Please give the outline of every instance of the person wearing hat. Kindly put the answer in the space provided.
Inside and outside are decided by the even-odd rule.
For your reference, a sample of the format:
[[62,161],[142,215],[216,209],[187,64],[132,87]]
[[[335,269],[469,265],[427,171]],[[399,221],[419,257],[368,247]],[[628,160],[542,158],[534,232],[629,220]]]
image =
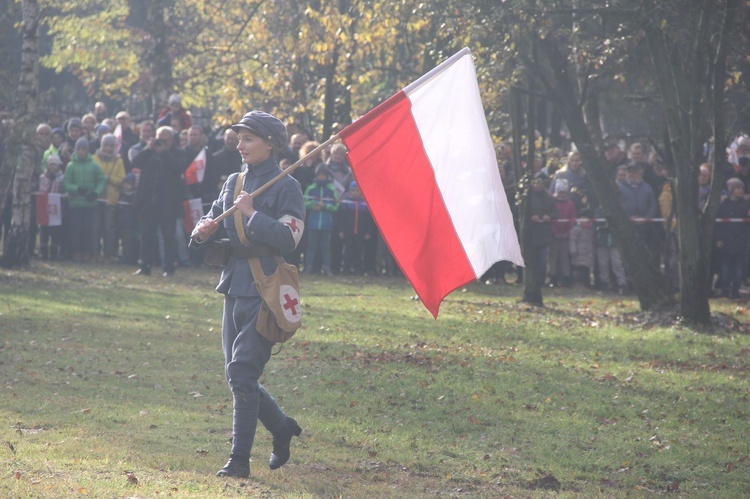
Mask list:
[[[275,345],[257,333],[256,324],[262,301],[255,284],[249,261],[258,257],[265,274],[271,274],[275,269],[278,255],[291,253],[298,244],[304,229],[305,208],[300,184],[290,176],[283,177],[254,199],[249,195],[282,172],[275,157],[287,144],[287,129],[278,118],[260,111],[251,111],[232,127],[240,139],[237,148],[246,167],[243,173],[234,173],[230,175],[207,215],[200,220],[191,236],[191,245],[228,237],[230,246],[229,257],[222,272],[217,291],[225,295],[222,328],[222,339],[227,380],[233,396],[233,438],[229,461],[216,475],[224,477],[249,477],[249,462],[258,420],[273,436],[273,449],[269,463],[270,469],[278,469],[290,459],[290,443],[293,436],[299,436],[302,430],[295,420],[285,415],[273,398],[258,381]],[[233,206],[238,207],[236,212],[219,223],[213,220]],[[239,194],[234,196],[238,181],[242,181]]]
[[89,152],[89,141],[84,137],[80,137],[76,143],[73,156],[65,171],[63,182],[63,188],[69,195],[68,205],[69,209],[71,234],[70,238],[73,248],[73,260],[78,261],[90,261],[93,255],[93,236],[94,214],[98,197],[103,193],[106,186],[106,179],[100,167],[92,158]]
[[331,275],[331,237],[334,227],[334,214],[338,209],[338,191],[334,185],[330,171],[326,164],[321,163],[316,167],[314,180],[305,191],[305,204],[308,216],[306,223],[308,238],[305,256],[304,274],[321,272],[326,275]]
[[[724,296],[738,299],[740,286],[746,273],[747,263],[747,252],[750,236],[748,225],[744,222],[720,222],[716,223],[715,236],[716,246],[720,251],[721,284]],[[720,203],[716,215],[718,219],[735,218],[750,218],[750,201],[745,199],[745,185],[743,181],[737,178],[731,178],[727,181],[728,197]]]
[[189,112],[181,105],[181,97],[179,93],[174,93],[169,96],[167,105],[160,111],[156,118],[157,126],[172,126],[178,134],[182,130],[186,130],[193,124]]
[[[62,161],[58,154],[50,154],[46,160],[46,168],[39,178],[39,192],[50,194],[63,194],[63,182]],[[62,234],[63,227],[59,225],[57,226],[42,226],[40,229],[40,247],[42,259],[46,260],[48,259],[57,260],[61,254]]]

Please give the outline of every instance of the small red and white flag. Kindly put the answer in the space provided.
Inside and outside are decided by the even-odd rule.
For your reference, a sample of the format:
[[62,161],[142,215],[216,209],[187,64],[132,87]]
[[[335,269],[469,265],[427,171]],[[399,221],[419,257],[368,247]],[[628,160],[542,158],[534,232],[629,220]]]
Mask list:
[[185,172],[185,180],[187,185],[193,185],[202,182],[204,177],[206,164],[206,150],[202,148]]
[[38,226],[58,226],[62,225],[62,213],[61,194],[57,193],[36,193],[36,221]]
[[470,50],[465,48],[346,128],[339,134],[348,148],[348,156],[354,175],[375,220],[394,257],[428,310],[436,317],[443,298],[455,289],[479,278],[497,261],[504,259],[523,266],[523,260],[510,209],[500,177],[494,148],[485,117]]
[[187,234],[191,233],[203,215],[204,215],[203,210],[202,202],[201,198],[194,198],[183,201],[183,226]]
[[116,139],[116,148],[115,150],[117,154],[119,154],[122,146],[123,138],[123,133],[122,126],[118,123],[113,133]]

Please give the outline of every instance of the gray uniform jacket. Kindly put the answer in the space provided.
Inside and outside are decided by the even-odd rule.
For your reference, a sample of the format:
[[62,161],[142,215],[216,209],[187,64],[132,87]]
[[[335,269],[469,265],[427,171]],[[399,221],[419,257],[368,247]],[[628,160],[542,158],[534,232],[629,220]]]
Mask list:
[[[278,250],[282,254],[288,254],[296,248],[304,230],[305,208],[301,188],[298,182],[291,176],[285,176],[254,200],[255,214],[250,221],[243,215],[243,224],[245,236],[250,243],[267,245]],[[247,260],[231,257],[223,269],[217,291],[234,297],[257,297],[258,293],[254,285],[254,279]],[[249,165],[242,190],[252,193],[282,171],[273,157],[254,166]],[[214,201],[210,210],[204,218],[215,218],[233,206],[235,187],[240,174],[235,172],[226,181],[218,198]],[[223,229],[214,234],[211,239],[228,236],[231,246],[242,246],[234,224],[234,217],[230,215],[223,220]],[[276,263],[274,257],[260,257],[265,274],[271,274],[275,269]]]

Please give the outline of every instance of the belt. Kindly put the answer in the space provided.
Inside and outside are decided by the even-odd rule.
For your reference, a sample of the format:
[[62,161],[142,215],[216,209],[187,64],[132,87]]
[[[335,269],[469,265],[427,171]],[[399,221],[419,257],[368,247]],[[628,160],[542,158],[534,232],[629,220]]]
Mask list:
[[246,259],[255,257],[276,256],[280,255],[280,251],[267,245],[253,244],[248,246],[230,246],[229,251],[229,256],[240,259]]

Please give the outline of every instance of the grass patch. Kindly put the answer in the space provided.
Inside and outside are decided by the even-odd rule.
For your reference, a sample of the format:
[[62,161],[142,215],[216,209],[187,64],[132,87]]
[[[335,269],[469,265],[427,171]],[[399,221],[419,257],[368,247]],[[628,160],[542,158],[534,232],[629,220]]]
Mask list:
[[259,426],[249,480],[223,480],[212,476],[226,461],[231,433],[231,396],[224,380],[220,339],[221,296],[213,292],[218,272],[200,268],[167,279],[130,276],[128,268],[35,263],[28,270],[0,271],[0,385],[2,392],[0,442],[0,497],[133,497],[433,497],[632,497],[677,493],[681,497],[740,497],[750,495],[749,381],[750,353],[746,305],[719,299],[711,304],[729,326],[709,334],[648,320],[637,313],[635,301],[607,295],[550,294],[545,310],[519,304],[517,287],[473,285],[452,294],[443,304],[438,321],[432,319],[404,280],[388,278],[302,278],[304,328],[269,362],[262,381],[304,429],[301,439],[293,439],[292,460],[278,472],[267,469],[272,438]]

